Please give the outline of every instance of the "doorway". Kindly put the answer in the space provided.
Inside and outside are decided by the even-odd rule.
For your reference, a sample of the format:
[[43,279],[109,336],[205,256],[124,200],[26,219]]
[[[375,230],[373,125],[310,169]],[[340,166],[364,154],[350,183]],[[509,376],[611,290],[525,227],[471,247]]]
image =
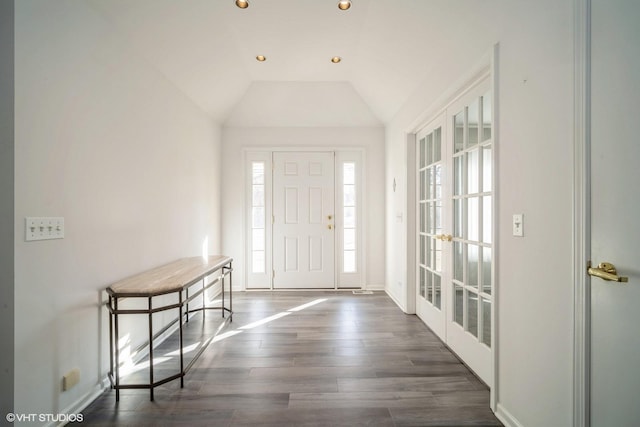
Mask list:
[[471,85],[459,96],[448,104],[438,116],[416,133],[416,242],[416,313],[489,387],[493,387],[493,314],[494,276],[493,219],[494,203],[493,178],[494,114],[492,106],[492,88],[489,75]]
[[360,289],[365,287],[365,217],[363,213],[365,204],[364,151],[356,149],[312,150],[273,149],[269,151],[247,150],[245,154],[246,200],[246,289]]

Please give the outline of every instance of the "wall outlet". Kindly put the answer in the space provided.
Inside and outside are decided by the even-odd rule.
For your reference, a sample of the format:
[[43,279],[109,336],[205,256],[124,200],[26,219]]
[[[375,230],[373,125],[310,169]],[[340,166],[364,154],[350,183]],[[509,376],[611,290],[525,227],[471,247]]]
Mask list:
[[63,391],[67,391],[68,390],[77,384],[80,380],[80,370],[77,368],[73,369],[63,376]]
[[55,239],[60,239],[64,238],[65,229],[64,224],[64,217],[25,217],[25,240],[28,241]]

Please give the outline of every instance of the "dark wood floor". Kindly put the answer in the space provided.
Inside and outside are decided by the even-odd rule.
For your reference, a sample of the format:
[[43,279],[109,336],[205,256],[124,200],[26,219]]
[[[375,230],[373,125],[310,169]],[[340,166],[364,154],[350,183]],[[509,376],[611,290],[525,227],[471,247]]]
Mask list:
[[[346,292],[250,292],[234,294],[234,320],[219,332],[217,337],[229,336],[210,344],[189,372],[182,390],[178,379],[155,389],[155,401],[150,402],[148,390],[122,390],[120,403],[115,404],[115,391],[106,391],[84,411],[85,425],[107,425],[300,426],[501,426],[489,408],[489,390],[455,358],[416,316],[406,315],[383,293],[356,295]],[[208,312],[204,324],[199,316],[193,318],[185,332],[185,346],[199,342],[203,333],[211,337],[220,323],[219,312]],[[157,348],[156,357],[168,356],[157,365],[158,372],[176,362],[169,355],[175,348],[175,340],[166,340],[167,349]],[[316,301],[315,305],[295,311],[298,306]],[[254,324],[262,320],[271,320],[263,324]]]

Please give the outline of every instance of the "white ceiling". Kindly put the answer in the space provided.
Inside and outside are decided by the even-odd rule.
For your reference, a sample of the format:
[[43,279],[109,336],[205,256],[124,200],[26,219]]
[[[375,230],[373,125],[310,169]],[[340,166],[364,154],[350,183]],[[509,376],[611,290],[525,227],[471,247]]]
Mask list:
[[[238,126],[248,117],[255,117],[257,105],[262,105],[262,114],[271,114],[273,120],[264,117],[254,124],[284,125],[286,121],[278,122],[277,106],[256,102],[268,96],[277,101],[280,92],[285,100],[319,95],[321,109],[332,112],[328,119],[306,120],[295,118],[300,125],[343,125],[345,114],[353,113],[350,125],[379,125],[388,122],[418,86],[440,71],[442,62],[452,56],[462,57],[487,43],[470,30],[478,27],[482,2],[478,0],[354,0],[350,11],[339,11],[336,0],[250,0],[250,7],[243,10],[236,7],[233,0],[87,0],[97,11],[113,22],[132,47],[213,118],[220,123]],[[331,63],[330,58],[337,55],[344,59],[339,65]],[[254,59],[260,53],[268,58],[263,64]],[[296,108],[302,115],[304,107]]]

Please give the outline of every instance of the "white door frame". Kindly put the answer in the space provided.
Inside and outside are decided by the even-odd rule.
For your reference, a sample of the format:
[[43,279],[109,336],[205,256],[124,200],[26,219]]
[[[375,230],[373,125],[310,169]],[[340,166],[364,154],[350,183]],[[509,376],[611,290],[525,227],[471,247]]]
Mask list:
[[588,427],[590,422],[590,280],[586,273],[587,261],[590,257],[590,189],[589,185],[590,167],[589,163],[590,143],[590,135],[589,131],[591,123],[590,110],[591,95],[590,90],[591,48],[591,0],[574,0],[574,146],[573,215],[574,219],[573,232],[574,237],[573,246],[574,319],[573,382],[573,426],[578,427]]
[[[361,208],[356,210],[358,226],[358,241],[359,249],[357,259],[358,272],[357,285],[352,285],[353,280],[346,279],[348,283],[344,284],[345,276],[340,270],[342,263],[339,259],[341,246],[336,239],[335,248],[335,260],[334,289],[367,289],[367,260],[366,251],[367,221],[365,213],[367,209],[367,166],[366,149],[361,147],[347,146],[246,146],[242,148],[243,156],[243,180],[247,180],[250,167],[252,161],[264,161],[269,175],[268,183],[272,186],[272,161],[273,153],[280,152],[335,152],[335,173],[338,177],[338,167],[341,162],[355,162],[360,169],[356,173],[359,184],[357,191],[358,203]],[[249,186],[246,181],[243,189],[246,193],[243,197],[243,233],[242,238],[244,243],[245,263],[244,267],[246,282],[243,286],[245,290],[275,290],[271,272],[273,268],[271,260],[271,253],[267,258],[268,286],[249,287],[248,282],[251,277],[251,262],[250,233],[247,232],[251,218],[248,212],[251,207],[250,200]],[[272,189],[268,188],[266,192],[268,199],[266,217],[271,218],[273,211],[271,200]],[[272,225],[270,219],[267,223],[268,242],[271,244]],[[335,197],[342,197],[342,190],[336,188]],[[336,203],[335,207],[337,210],[342,203]],[[341,180],[335,179],[336,187]],[[336,231],[342,230],[336,224]]]

